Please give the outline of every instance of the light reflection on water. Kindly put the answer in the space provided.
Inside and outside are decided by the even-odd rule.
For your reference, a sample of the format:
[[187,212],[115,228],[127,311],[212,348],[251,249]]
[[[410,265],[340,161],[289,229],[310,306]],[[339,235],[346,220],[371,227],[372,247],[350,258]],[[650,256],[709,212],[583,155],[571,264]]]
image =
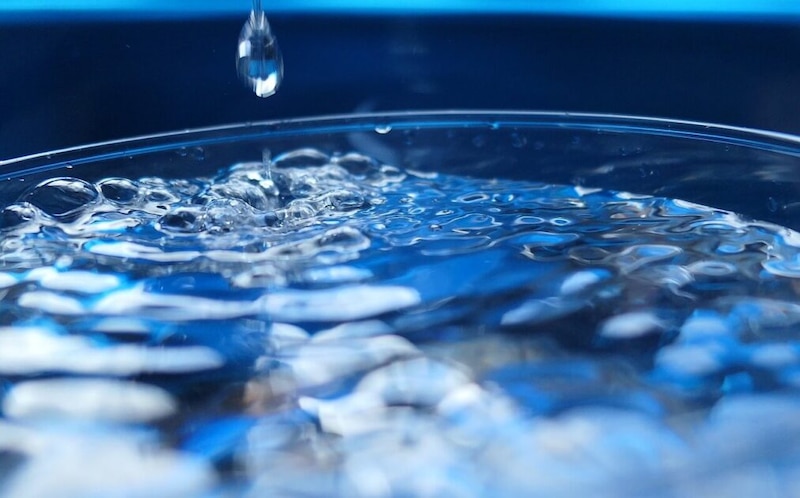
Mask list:
[[276,157],[270,179],[260,163],[236,163],[212,179],[108,178],[94,184],[68,177],[46,181],[0,212],[0,294],[0,374],[4,386],[0,430],[6,496],[219,496],[229,492],[252,496],[635,496],[740,495],[769,488],[779,495],[800,485],[797,449],[800,370],[797,234],[772,224],[748,221],[728,212],[676,200],[566,186],[410,173],[355,153],[331,157],[309,148]]

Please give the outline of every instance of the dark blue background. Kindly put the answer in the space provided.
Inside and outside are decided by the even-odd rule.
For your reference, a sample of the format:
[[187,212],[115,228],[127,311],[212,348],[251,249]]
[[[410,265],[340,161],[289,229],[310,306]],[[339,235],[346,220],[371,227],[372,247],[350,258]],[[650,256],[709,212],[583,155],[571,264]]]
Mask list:
[[362,111],[438,109],[509,109],[623,113],[705,121],[800,133],[800,25],[779,21],[626,19],[524,15],[512,16],[365,16],[277,14],[269,17],[284,53],[286,68],[284,85],[274,98],[259,100],[237,81],[234,66],[235,45],[244,17],[124,20],[96,18],[49,20],[0,19],[0,159],[98,141],[196,127],[248,121]]

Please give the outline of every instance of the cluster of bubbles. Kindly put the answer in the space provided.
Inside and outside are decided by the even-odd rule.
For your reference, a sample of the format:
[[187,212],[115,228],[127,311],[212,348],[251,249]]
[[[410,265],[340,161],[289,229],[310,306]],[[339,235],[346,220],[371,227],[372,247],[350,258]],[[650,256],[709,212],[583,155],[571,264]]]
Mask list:
[[791,230],[685,201],[586,188],[402,170],[357,153],[329,155],[313,148],[278,155],[273,161],[235,164],[208,178],[106,178],[94,183],[70,176],[46,180],[0,210],[0,379],[3,383],[0,428],[0,492],[8,496],[218,496],[228,492],[249,496],[617,496],[758,495],[767,490],[778,496],[800,486],[800,327],[800,236]]

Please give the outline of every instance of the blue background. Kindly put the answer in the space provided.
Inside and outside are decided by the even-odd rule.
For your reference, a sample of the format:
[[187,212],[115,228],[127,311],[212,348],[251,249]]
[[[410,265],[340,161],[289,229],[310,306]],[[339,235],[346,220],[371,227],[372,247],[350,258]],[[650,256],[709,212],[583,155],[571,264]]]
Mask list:
[[707,121],[800,134],[800,1],[666,1],[640,2],[572,0],[439,1],[391,1],[277,0],[264,2],[283,51],[286,68],[284,84],[276,96],[259,100],[237,81],[234,66],[235,44],[249,7],[248,1],[158,2],[154,0],[107,1],[5,0],[0,7],[0,159],[104,140],[217,124],[327,114],[391,110],[456,109],[512,109],[619,113]]
[[[405,0],[401,2],[390,0],[267,0],[262,3],[269,12],[313,14],[325,13],[360,14],[406,13],[413,15],[439,13],[470,15],[490,13],[541,14],[622,17],[695,18],[699,16],[718,19],[740,17],[784,18],[800,14],[800,6],[796,0],[530,0]],[[248,0],[4,0],[0,12],[13,12],[40,17],[54,12],[112,13],[134,17],[176,15],[183,17],[234,14],[246,13],[252,3]]]

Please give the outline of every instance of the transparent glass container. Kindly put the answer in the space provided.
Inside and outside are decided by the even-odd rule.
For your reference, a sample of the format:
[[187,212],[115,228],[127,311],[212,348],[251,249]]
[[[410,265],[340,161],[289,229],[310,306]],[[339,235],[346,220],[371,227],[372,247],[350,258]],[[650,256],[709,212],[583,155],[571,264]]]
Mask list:
[[[159,239],[170,219],[160,217],[137,241],[136,224],[123,225],[108,206],[97,212],[117,232],[104,232],[99,242],[85,238],[78,206],[58,221],[22,231],[20,243],[72,246],[60,257],[10,261],[9,211],[2,216],[0,280],[7,314],[0,330],[4,418],[0,428],[10,435],[0,446],[12,463],[3,480],[7,494],[220,496],[224,494],[302,496],[593,496],[789,495],[800,486],[800,402],[799,259],[795,259],[800,223],[800,139],[788,135],[716,125],[622,116],[521,112],[439,112],[336,116],[242,124],[148,136],[33,155],[0,163],[0,201],[49,207],[40,186],[65,179],[94,196],[112,195],[94,185],[110,177],[155,185],[153,178],[197,181],[236,165],[274,161],[278,172],[322,159],[342,166],[368,158],[395,176],[374,190],[390,198],[401,174],[423,187],[449,177],[493,191],[483,197],[448,191],[439,209],[398,246],[376,242],[380,224],[403,211],[406,231],[420,211],[413,188],[397,201],[375,200],[293,231],[267,232],[249,222],[246,244],[219,248],[238,220],[229,217],[218,234],[209,232],[198,250],[187,231]],[[564,186],[576,206],[598,192],[615,192],[603,206],[646,204],[653,195],[684,219],[669,237],[634,247],[609,243],[598,257],[567,229],[572,222],[547,203],[526,205],[506,196],[535,184]],[[694,248],[674,248],[663,241],[684,241],[696,215],[694,202],[717,221],[696,220],[705,238]],[[425,244],[446,233],[447,243],[480,230],[479,251],[466,244],[450,255]],[[747,230],[757,262],[734,258],[742,249],[714,242]],[[645,215],[606,228],[610,239],[625,230],[647,232]],[[679,257],[702,250],[728,259],[710,265],[705,258],[685,263]],[[724,285],[739,263],[755,283]],[[519,213],[514,223],[497,221],[512,200]],[[567,271],[560,247],[583,257]],[[302,252],[302,271],[284,265]],[[371,211],[367,222],[356,222],[361,209]],[[603,238],[600,224],[586,235]],[[377,268],[361,263],[367,253]],[[160,251],[176,240],[179,249]],[[264,225],[276,221],[260,212]]]

